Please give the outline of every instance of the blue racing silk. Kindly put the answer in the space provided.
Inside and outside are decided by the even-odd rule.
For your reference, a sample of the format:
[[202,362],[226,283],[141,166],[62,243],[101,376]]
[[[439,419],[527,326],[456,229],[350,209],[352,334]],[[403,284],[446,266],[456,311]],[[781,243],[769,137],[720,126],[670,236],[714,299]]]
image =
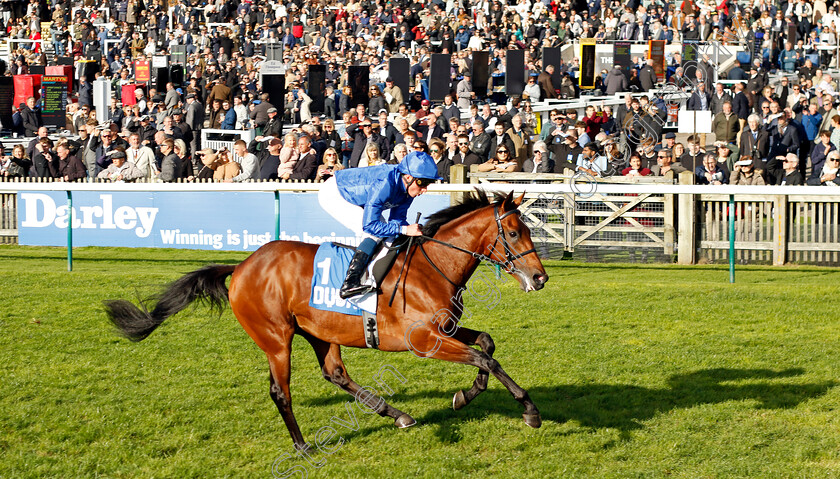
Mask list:
[[[383,164],[376,166],[346,169],[338,171],[334,174],[339,192],[345,200],[364,209],[362,230],[366,233],[379,238],[395,236],[403,232],[403,227],[409,225],[406,219],[408,210],[413,200],[408,193],[397,165]],[[390,210],[389,221],[383,221],[382,215],[385,210]]]

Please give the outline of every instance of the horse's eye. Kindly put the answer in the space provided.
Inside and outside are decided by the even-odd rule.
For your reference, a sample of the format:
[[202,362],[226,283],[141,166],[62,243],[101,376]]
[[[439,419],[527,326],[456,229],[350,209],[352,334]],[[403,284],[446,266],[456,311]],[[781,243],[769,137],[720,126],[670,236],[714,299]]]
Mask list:
[[515,231],[510,231],[509,233],[509,237],[512,238],[512,239],[517,237],[517,232]]

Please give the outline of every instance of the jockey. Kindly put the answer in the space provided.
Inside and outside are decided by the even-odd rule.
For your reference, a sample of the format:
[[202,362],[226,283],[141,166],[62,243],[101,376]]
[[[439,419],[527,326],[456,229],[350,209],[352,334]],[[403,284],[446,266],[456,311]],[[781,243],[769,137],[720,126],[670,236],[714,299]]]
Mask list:
[[[375,287],[361,285],[361,278],[378,243],[384,238],[398,235],[421,236],[420,224],[408,224],[406,219],[408,209],[414,198],[426,192],[428,185],[442,178],[438,175],[436,163],[428,153],[412,152],[397,165],[387,164],[375,166],[340,170],[322,185],[319,194],[319,202],[323,209],[358,236],[364,238],[358,246],[349,266],[346,278],[340,290],[340,296],[344,299],[373,291]],[[390,209],[389,220],[385,220],[382,213]]]

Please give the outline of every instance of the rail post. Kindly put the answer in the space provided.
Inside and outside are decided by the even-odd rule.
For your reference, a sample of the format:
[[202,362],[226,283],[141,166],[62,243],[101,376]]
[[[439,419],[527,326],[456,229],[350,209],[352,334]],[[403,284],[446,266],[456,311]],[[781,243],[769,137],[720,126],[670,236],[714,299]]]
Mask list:
[[[678,264],[694,264],[696,255],[696,203],[694,194],[679,194],[678,216]],[[694,185],[694,172],[686,171],[679,174],[679,181],[680,185]]]

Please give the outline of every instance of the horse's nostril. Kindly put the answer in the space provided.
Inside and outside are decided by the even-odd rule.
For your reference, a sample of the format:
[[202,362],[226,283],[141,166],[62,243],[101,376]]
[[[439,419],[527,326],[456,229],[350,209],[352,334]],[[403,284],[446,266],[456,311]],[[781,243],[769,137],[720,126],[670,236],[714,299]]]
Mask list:
[[540,274],[536,274],[538,275],[534,275],[534,281],[539,284],[543,284],[547,282],[548,279],[548,275]]

